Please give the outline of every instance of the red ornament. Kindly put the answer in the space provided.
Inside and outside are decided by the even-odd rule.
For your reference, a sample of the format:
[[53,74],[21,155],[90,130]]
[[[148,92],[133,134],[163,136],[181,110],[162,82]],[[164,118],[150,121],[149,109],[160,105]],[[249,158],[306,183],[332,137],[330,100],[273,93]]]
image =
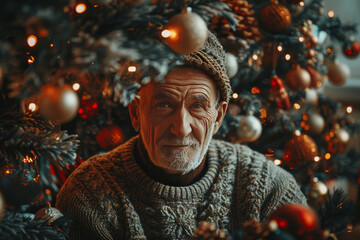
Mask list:
[[297,91],[306,89],[306,88],[310,87],[311,81],[311,77],[309,72],[303,68],[300,67],[300,65],[296,65],[289,71],[288,71],[285,77],[285,83],[288,87],[290,89],[293,91]]
[[78,109],[78,113],[82,119],[90,120],[99,114],[99,106],[98,102],[94,99],[84,96],[81,100],[80,104],[80,108]]
[[360,51],[360,46],[359,42],[355,41],[350,45],[347,45],[343,47],[343,49],[344,55],[348,57],[349,58],[354,58],[358,56]]
[[108,125],[101,129],[100,129],[96,137],[96,139],[99,144],[103,149],[107,151],[112,149],[119,145],[123,142],[124,138],[123,132],[121,128],[115,125]]
[[289,97],[287,91],[284,86],[283,83],[282,79],[276,75],[272,77],[270,81],[273,93],[274,93],[275,97],[275,101],[277,102],[277,106],[282,109],[286,110],[290,109],[290,102]]
[[296,204],[287,204],[289,205],[284,205],[280,207],[271,214],[269,221],[275,220],[279,228],[284,231],[292,235],[295,239],[300,240],[312,240],[319,239],[320,230],[320,226],[318,217],[316,213],[311,209],[309,207]]

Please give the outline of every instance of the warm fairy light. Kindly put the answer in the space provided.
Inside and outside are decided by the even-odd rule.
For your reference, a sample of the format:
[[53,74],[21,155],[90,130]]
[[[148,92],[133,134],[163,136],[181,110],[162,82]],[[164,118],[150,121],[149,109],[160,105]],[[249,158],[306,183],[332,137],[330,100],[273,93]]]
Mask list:
[[333,49],[331,48],[327,48],[326,52],[327,50],[327,53],[333,53]]
[[51,194],[51,190],[50,189],[46,189],[45,192],[48,196],[49,195]]
[[348,106],[346,109],[346,111],[349,115],[353,110],[352,106]]
[[52,43],[50,43],[50,47],[53,47],[55,45]]
[[286,54],[285,56],[285,60],[289,61],[291,59],[291,55],[290,54]]
[[260,89],[259,88],[255,86],[255,87],[252,88],[251,91],[252,94],[256,94],[260,93]]
[[37,41],[37,37],[34,35],[30,35],[29,37],[28,35],[27,42],[30,47],[34,47],[36,45]]
[[96,8],[100,5],[96,4],[92,7]]
[[294,134],[297,136],[300,136],[301,134],[300,130],[295,130]]
[[333,18],[335,14],[334,11],[335,10],[330,10],[328,13],[328,17]]
[[267,117],[267,113],[266,109],[263,109],[263,108],[259,110],[260,114],[260,118],[266,118]]
[[256,54],[252,55],[253,60],[256,60],[254,61],[258,60],[258,56],[259,55]]
[[329,160],[331,158],[331,154],[330,153],[326,153],[324,157],[325,157],[326,160]]
[[72,86],[72,87],[74,91],[78,91],[80,88],[80,84],[78,83],[74,83]]
[[28,63],[31,64],[33,63],[35,59],[33,58],[35,57],[31,56],[28,58]]
[[298,103],[294,103],[293,107],[294,109],[299,110],[301,107],[302,106]]
[[304,42],[305,40],[306,39],[302,36],[301,36],[298,38],[299,42]]
[[169,38],[171,36],[172,32],[168,29],[164,29],[161,33],[161,36],[164,38]]
[[282,161],[279,159],[275,159],[274,162],[274,164],[278,166],[282,164]]
[[136,72],[136,67],[134,66],[129,66],[128,68],[128,72]]
[[302,7],[304,7],[305,4],[304,1],[300,1],[302,2],[299,2],[299,5]]
[[80,3],[76,5],[75,10],[78,14],[81,14],[85,12],[86,10],[86,5],[82,3]]
[[321,158],[319,156],[315,156],[314,159],[315,162],[319,162]]
[[31,163],[35,160],[27,155],[26,156],[26,157],[22,159],[22,162],[25,163]]
[[238,94],[237,93],[233,93],[232,96],[233,99],[237,99],[238,98]]
[[28,109],[33,112],[35,112],[37,109],[37,105],[35,103],[31,103],[28,105]]
[[6,174],[10,174],[10,170],[6,170],[5,172]]
[[280,53],[283,49],[284,48],[280,45],[278,45],[277,49]]

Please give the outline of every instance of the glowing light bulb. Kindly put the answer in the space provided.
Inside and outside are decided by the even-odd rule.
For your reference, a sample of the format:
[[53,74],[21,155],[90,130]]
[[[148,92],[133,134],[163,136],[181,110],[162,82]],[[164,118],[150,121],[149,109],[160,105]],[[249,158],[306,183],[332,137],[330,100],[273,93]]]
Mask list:
[[30,47],[34,47],[37,43],[37,37],[34,35],[30,35],[29,37],[28,35],[27,42]]
[[258,58],[258,55],[254,54],[255,55],[252,55],[253,60],[255,60],[255,62]]
[[78,91],[80,88],[80,84],[78,83],[74,83],[72,86],[72,87],[74,91]]
[[294,103],[293,107],[294,109],[299,110],[301,107],[302,106],[298,103]]
[[330,10],[328,13],[328,17],[331,18],[333,18],[335,14],[334,11],[335,10]]
[[299,2],[299,5],[302,7],[304,7],[305,4],[304,1],[300,1],[302,2]]
[[284,48],[280,45],[278,45],[277,49],[280,53],[283,49]]
[[86,5],[82,3],[80,3],[76,5],[75,10],[78,14],[81,14],[85,12],[86,10]]
[[136,72],[136,67],[134,66],[129,66],[128,68],[128,72]]
[[238,98],[238,94],[237,93],[233,93],[232,96],[233,99],[237,99]]
[[33,58],[35,57],[31,56],[28,58],[28,63],[31,64],[33,63],[35,59]]
[[304,42],[305,40],[306,39],[302,36],[301,36],[298,38],[299,42]]
[[352,106],[348,106],[346,109],[346,111],[349,115],[353,110]]
[[326,153],[325,156],[326,161],[327,160],[331,158],[331,154],[330,153]]
[[285,60],[289,61],[291,59],[291,55],[290,54],[286,54],[285,56]]
[[37,109],[37,105],[35,103],[31,103],[28,105],[28,109],[33,112],[35,112]]
[[321,158],[319,156],[315,156],[314,159],[315,162],[319,162]]
[[164,38],[169,38],[172,34],[171,30],[167,29],[165,29],[161,32],[161,36]]
[[279,166],[280,164],[281,166],[282,162],[280,159],[275,159],[274,162],[274,164]]
[[50,47],[53,47],[55,45],[52,43],[50,43]]

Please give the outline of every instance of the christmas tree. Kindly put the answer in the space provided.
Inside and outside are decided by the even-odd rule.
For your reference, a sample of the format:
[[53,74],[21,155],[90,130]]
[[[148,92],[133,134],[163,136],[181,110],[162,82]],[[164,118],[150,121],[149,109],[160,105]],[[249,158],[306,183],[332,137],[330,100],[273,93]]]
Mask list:
[[[215,1],[193,0],[145,0],[141,1],[113,0],[93,0],[83,1],[69,0],[45,1],[14,0],[3,3],[1,10],[0,67],[0,133],[0,239],[17,238],[66,239],[72,216],[64,216],[49,204],[56,200],[56,193],[71,172],[90,156],[111,150],[138,133],[132,129],[126,106],[136,95],[138,89],[154,78],[161,81],[170,68],[182,63],[182,54],[188,54],[200,48],[206,40],[208,29],[215,33],[226,50],[226,69],[231,82],[233,93],[224,122],[216,138],[246,145],[266,155],[269,161],[273,161],[294,175],[315,212],[296,206],[278,209],[267,223],[248,222],[242,229],[229,235],[207,223],[202,224],[194,233],[194,238],[199,239],[214,236],[220,239],[332,239],[336,236],[348,237],[344,232],[359,221],[358,206],[347,202],[343,191],[328,192],[328,182],[343,177],[355,184],[359,177],[360,154],[349,146],[352,137],[359,133],[360,125],[339,102],[326,98],[322,93],[322,86],[327,82],[336,86],[343,85],[349,76],[349,67],[337,61],[337,56],[341,54],[351,59],[358,57],[360,45],[354,38],[356,31],[356,24],[344,24],[333,11],[324,12],[324,0],[227,0]],[[311,216],[312,225],[300,220],[305,215]],[[287,227],[280,221],[285,219]]]

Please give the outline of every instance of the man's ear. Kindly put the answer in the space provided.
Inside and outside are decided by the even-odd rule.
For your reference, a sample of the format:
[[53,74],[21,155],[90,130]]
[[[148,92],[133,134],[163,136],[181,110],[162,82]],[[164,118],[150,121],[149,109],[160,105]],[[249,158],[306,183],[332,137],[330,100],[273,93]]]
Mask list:
[[140,102],[140,98],[141,97],[137,96],[129,103],[128,108],[131,120],[132,125],[135,130],[139,131],[140,129],[140,118],[139,114]]
[[217,134],[216,133],[219,129],[225,116],[228,104],[226,101],[223,101],[218,104],[217,115],[217,117],[215,123],[214,131],[213,135]]

